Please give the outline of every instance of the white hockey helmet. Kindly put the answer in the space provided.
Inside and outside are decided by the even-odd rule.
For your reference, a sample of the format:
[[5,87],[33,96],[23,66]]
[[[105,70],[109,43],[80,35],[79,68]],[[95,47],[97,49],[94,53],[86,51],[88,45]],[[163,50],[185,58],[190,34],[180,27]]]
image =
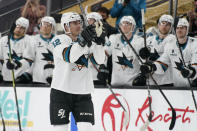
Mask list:
[[41,23],[44,22],[46,22],[52,24],[52,27],[55,28],[56,27],[56,23],[54,18],[50,16],[46,16],[41,19]]
[[95,12],[90,12],[92,13],[88,13],[86,17],[87,17],[87,20],[91,18],[94,19],[95,19],[95,21],[103,20],[102,19],[102,17],[99,13]]
[[187,27],[187,33],[188,35],[189,27],[189,21],[188,23],[187,19],[183,18],[180,18],[178,22],[177,27],[183,27],[183,26]]
[[163,22],[167,22],[171,23],[171,27],[173,24],[173,17],[171,15],[167,15],[165,14],[161,16],[159,20],[159,23]]
[[61,25],[65,32],[64,24],[65,25],[68,27],[69,27],[69,23],[75,21],[82,21],[80,15],[78,13],[74,12],[70,12],[62,14],[61,21]]
[[123,16],[120,21],[120,25],[121,24],[125,21],[130,23],[135,26],[136,26],[136,23],[133,17],[131,16]]
[[25,28],[26,30],[26,32],[29,26],[29,20],[23,17],[19,17],[16,21],[15,24],[18,25],[19,25]]

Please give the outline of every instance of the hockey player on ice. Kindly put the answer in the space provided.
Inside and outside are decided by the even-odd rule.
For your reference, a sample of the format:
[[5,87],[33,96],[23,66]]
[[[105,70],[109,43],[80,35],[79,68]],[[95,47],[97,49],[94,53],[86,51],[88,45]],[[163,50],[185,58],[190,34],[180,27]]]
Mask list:
[[[140,71],[139,69],[140,65],[140,64],[136,56],[125,40],[124,40],[122,35],[119,33],[120,34],[111,35],[109,38],[109,42],[105,44],[107,45],[106,52],[108,56],[112,55],[112,63],[113,67],[112,70],[112,74],[111,85],[116,86],[120,86],[127,85],[131,86],[133,82],[134,78],[136,78]],[[135,35],[133,35],[133,32],[135,28],[136,24],[136,23],[133,17],[131,16],[125,16],[121,18],[120,23],[119,25],[122,31],[130,42],[131,45],[133,46],[137,53],[139,53],[139,51],[143,46],[144,48],[144,41],[142,37]]]
[[[176,29],[176,34],[178,39],[178,43],[175,38],[175,40],[171,42],[166,44],[164,51],[164,52],[160,58],[153,63],[147,63],[143,64],[140,68],[142,73],[147,74],[145,73],[164,74],[171,66],[172,70],[173,84],[178,87],[186,87],[190,86],[188,80],[189,79],[193,80],[196,76],[197,62],[197,46],[196,42],[197,42],[195,38],[190,37],[186,36],[188,35],[189,24],[188,22],[185,18],[181,18],[178,22]],[[183,54],[183,60],[182,58],[178,46],[180,46],[182,54]],[[186,66],[184,66],[184,61],[185,63]]]
[[[56,23],[53,17],[47,16],[46,16],[41,19],[40,28],[40,34],[38,34],[34,36],[32,36],[34,42],[29,47],[25,52],[25,56],[24,56],[27,61],[27,62],[32,63],[31,66],[31,70],[25,73],[28,74],[28,73],[32,74],[34,84],[35,83],[47,84],[51,84],[52,78],[52,72],[54,67],[53,60],[53,51],[54,47],[52,43],[51,42],[55,35],[55,31]],[[26,81],[27,81],[26,75],[22,76],[17,80],[21,82]]]
[[[164,14],[164,15],[161,16],[158,23],[158,35],[154,35],[147,38],[147,47],[145,47],[141,49],[139,54],[141,58],[150,60],[151,61],[155,61],[163,54],[164,50],[165,47],[167,43],[171,43],[172,41],[176,39],[176,38],[174,35],[170,34],[172,30],[173,26],[173,21],[174,21],[172,16]],[[171,69],[170,67],[164,74],[155,74],[154,73],[153,78],[157,81],[158,85],[168,86],[172,86]],[[146,83],[147,82],[143,82],[145,76],[141,75],[135,80],[136,85],[141,85],[142,83]],[[151,78],[150,80],[149,83],[150,85],[154,85],[154,83]],[[148,53],[149,52],[151,53]]]
[[[0,74],[3,78],[2,80],[1,78],[1,83],[3,79],[5,81],[3,82],[11,82],[12,80],[12,75],[11,70],[14,69],[15,77],[16,78],[20,77],[29,67],[29,64],[25,62],[24,58],[23,60],[25,50],[26,50],[29,45],[32,41],[30,37],[31,36],[26,35],[26,32],[29,26],[29,20],[23,17],[19,17],[15,22],[16,26],[15,29],[13,26],[13,32],[9,32],[11,33],[10,43],[11,47],[11,55],[12,61],[9,61],[9,51],[8,40],[8,36],[5,36],[0,39],[0,70],[2,74]],[[29,79],[31,79],[31,76],[29,76]]]
[[101,43],[96,40],[103,35],[98,36],[93,25],[88,26],[82,30],[82,22],[80,17],[78,13],[73,12],[63,13],[61,20],[61,24],[66,34],[59,35],[54,38],[53,43],[54,47],[55,47],[53,52],[54,56],[54,63],[55,67],[53,73],[53,78],[51,86],[50,103],[50,118],[53,131],[68,131],[69,113],[72,112],[78,127],[78,131],[92,131],[92,126],[94,123],[94,113],[93,104],[91,98],[91,93],[94,88],[91,70],[89,67],[90,65],[90,59],[94,59],[97,64],[103,64],[105,57],[104,47]]

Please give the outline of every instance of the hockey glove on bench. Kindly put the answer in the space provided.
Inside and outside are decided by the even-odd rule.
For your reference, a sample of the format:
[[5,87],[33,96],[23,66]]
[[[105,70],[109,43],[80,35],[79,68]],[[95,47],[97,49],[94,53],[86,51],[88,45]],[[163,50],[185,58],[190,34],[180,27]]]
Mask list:
[[181,69],[181,73],[184,78],[193,78],[195,76],[196,72],[196,71],[193,67],[189,66],[190,67],[183,67],[185,68]]
[[141,48],[139,52],[139,56],[143,59],[146,59],[150,57],[150,52],[147,47],[142,47],[144,48]]
[[140,66],[140,68],[142,75],[146,75],[150,73],[152,73],[157,70],[156,65],[153,63],[149,61]]
[[31,83],[32,81],[32,76],[28,73],[26,72],[24,73],[20,76],[16,78],[16,83],[27,84]]
[[17,60],[13,59],[10,63],[10,60],[7,61],[6,65],[9,70],[11,70],[15,69],[16,70],[22,66],[21,62]]
[[108,78],[109,74],[109,70],[107,68],[103,63],[102,65],[100,65],[98,74],[97,75],[98,80],[105,82]]
[[135,86],[145,86],[146,84],[146,76],[141,73],[133,80],[132,85]]

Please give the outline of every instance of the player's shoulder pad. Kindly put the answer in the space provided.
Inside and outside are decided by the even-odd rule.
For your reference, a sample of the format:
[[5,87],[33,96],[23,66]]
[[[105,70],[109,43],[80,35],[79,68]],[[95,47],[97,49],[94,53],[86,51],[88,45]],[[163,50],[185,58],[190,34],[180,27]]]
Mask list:
[[54,48],[59,45],[62,44],[71,45],[69,44],[73,41],[72,40],[68,35],[62,34],[61,35],[57,35],[52,39],[52,43],[54,47]]

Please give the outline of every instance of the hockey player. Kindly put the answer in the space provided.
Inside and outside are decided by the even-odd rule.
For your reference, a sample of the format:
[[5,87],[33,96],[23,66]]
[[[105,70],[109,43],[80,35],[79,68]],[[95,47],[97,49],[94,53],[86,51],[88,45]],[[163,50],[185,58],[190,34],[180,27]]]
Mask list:
[[[151,60],[149,61],[154,61],[156,60],[163,54],[165,45],[168,43],[171,43],[174,39],[175,41],[176,37],[170,33],[173,27],[173,17],[165,14],[161,16],[158,23],[158,35],[155,35],[148,37],[147,42],[147,47],[145,47],[141,49],[139,55],[142,57],[140,58]],[[159,85],[168,86],[172,86],[171,69],[169,68],[165,73],[161,75],[157,74],[153,75],[154,79],[158,82]],[[140,85],[146,82],[141,81],[141,79],[139,79],[144,77],[140,76],[136,79],[135,83],[136,85]],[[151,78],[150,80],[149,83],[150,85],[154,85],[154,83]],[[150,52],[150,54],[145,53],[147,52]]]
[[[30,37],[27,34],[26,36],[26,32],[29,26],[29,20],[23,17],[19,17],[15,22],[16,26],[13,30],[10,40],[11,50],[11,55],[12,61],[9,60],[9,49],[8,40],[8,36],[5,36],[0,39],[0,59],[1,63],[0,64],[0,68],[2,67],[1,71],[2,71],[3,80],[6,82],[11,82],[12,80],[12,75],[11,70],[14,69],[15,77],[16,78],[22,75],[29,67],[29,66],[25,61],[23,58],[24,57],[24,53],[27,48],[32,41]],[[31,79],[31,76],[28,78]]]
[[[89,67],[90,63],[90,59],[95,59],[96,64],[102,64],[105,59],[104,47],[98,41],[97,43],[91,41],[97,39],[94,26],[88,26],[81,32],[82,23],[79,14],[73,12],[69,12],[62,15],[61,24],[65,32],[66,33],[55,37],[53,41],[54,49],[54,63],[55,67],[53,73],[53,78],[51,86],[50,103],[50,119],[53,126],[53,131],[68,131],[69,113],[72,112],[78,127],[78,131],[92,131],[92,126],[94,123],[94,111],[90,93],[92,92],[94,87],[93,82],[91,71]],[[80,36],[80,32],[83,38],[83,40]]]
[[53,17],[47,16],[46,16],[41,19],[40,28],[40,34],[35,35],[37,36],[32,36],[34,41],[34,42],[25,52],[25,58],[27,61],[28,62],[32,63],[31,69],[32,70],[28,72],[24,72],[26,73],[20,77],[19,77],[17,81],[19,81],[23,83],[29,79],[26,77],[28,73],[32,74],[34,83],[47,84],[51,84],[52,78],[52,72],[54,67],[53,60],[53,49],[54,47],[51,41],[54,37],[55,34],[54,33],[56,25],[56,23]]
[[[197,66],[196,67],[197,59],[197,50],[196,39],[187,36],[189,27],[189,25],[188,21],[184,18],[183,18],[178,21],[177,29],[176,27],[176,33],[178,41],[175,40],[171,42],[166,44],[164,51],[164,52],[160,58],[153,63],[147,63],[143,64],[140,68],[142,72],[142,73],[147,74],[145,73],[164,74],[171,66],[172,68],[173,82],[175,87],[176,86],[181,87],[190,86],[188,80],[189,79],[193,79],[194,77],[195,79]],[[181,54],[182,52],[183,58],[182,60]],[[179,45],[181,50],[180,52],[179,47]]]
[[[95,12],[90,12],[92,13],[88,13],[87,16],[87,21],[89,25],[100,26],[101,29],[105,27],[103,27],[102,17],[99,13]],[[92,70],[92,74],[93,78],[95,84],[103,84],[106,83],[102,81],[98,81],[97,75],[100,70],[99,69],[100,65],[96,64],[94,61],[90,60],[91,63],[89,68],[93,69]],[[105,44],[104,42],[101,43]],[[104,31],[103,29],[102,31]]]
[[[139,69],[140,65],[138,60],[135,54],[124,39],[123,40],[123,36],[119,33],[120,34],[112,35],[109,38],[109,43],[107,43],[107,47],[108,46],[106,50],[108,56],[112,55],[112,63],[113,67],[112,70],[112,74],[111,85],[118,86],[126,85],[130,85],[131,86],[134,79],[139,73]],[[144,43],[143,38],[140,37],[136,35],[133,35],[133,31],[134,31],[136,25],[135,21],[132,16],[123,16],[120,21],[120,25],[119,25],[122,31],[130,42],[131,45],[133,46],[137,53],[139,53],[139,51],[144,45]]]
[[102,20],[102,17],[99,13],[95,12],[90,12],[92,13],[88,13],[87,16],[87,20],[89,25],[94,24],[94,23]]

